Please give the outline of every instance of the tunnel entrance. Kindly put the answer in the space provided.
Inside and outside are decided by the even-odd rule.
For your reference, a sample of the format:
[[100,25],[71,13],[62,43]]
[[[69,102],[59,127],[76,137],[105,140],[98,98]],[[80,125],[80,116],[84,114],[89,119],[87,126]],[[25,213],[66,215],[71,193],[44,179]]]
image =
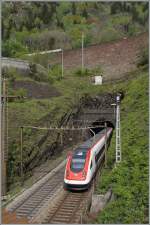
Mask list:
[[[90,132],[90,136],[93,136],[94,135],[92,131],[94,131],[95,135],[96,134],[103,130],[104,128],[105,130],[105,122],[108,128],[109,127],[110,127],[114,129],[114,124],[110,121],[103,121],[97,120],[95,121],[90,125],[95,128],[90,129],[93,130],[88,132]],[[98,127],[99,126],[101,127]]]

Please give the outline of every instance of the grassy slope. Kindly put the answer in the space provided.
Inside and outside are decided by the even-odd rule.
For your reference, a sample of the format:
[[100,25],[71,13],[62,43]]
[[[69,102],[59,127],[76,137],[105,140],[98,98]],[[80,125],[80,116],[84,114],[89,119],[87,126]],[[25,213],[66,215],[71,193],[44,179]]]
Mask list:
[[113,137],[111,145],[108,156],[108,169],[104,169],[102,175],[98,189],[98,193],[103,193],[110,187],[112,188],[115,198],[116,199],[108,204],[104,211],[102,211],[95,222],[98,223],[134,223],[148,223],[148,74],[143,72],[143,75],[129,82],[127,82],[121,85],[123,90],[125,91],[125,97],[121,105],[121,122],[122,144],[122,160],[121,164],[117,166],[117,168],[114,167],[115,155],[115,134]]
[[[139,71],[131,75],[136,77],[129,81],[112,84],[105,84],[101,86],[95,86],[89,82],[89,77],[73,77],[76,75],[66,74],[64,79],[59,81],[55,81],[53,85],[62,93],[62,96],[50,99],[36,100],[27,100],[23,103],[20,102],[10,103],[10,115],[12,115],[11,121],[16,124],[16,120],[17,118],[19,127],[22,121],[26,124],[37,124],[47,115],[56,111],[54,119],[54,124],[69,110],[75,106],[81,96],[87,93],[91,95],[99,94],[103,92],[115,92],[122,89],[125,93],[125,97],[122,102],[121,107],[121,117],[123,162],[115,170],[113,166],[115,158],[115,134],[113,137],[109,153],[108,163],[109,167],[103,171],[103,173],[98,190],[101,193],[106,191],[111,186],[115,195],[115,201],[108,204],[107,208],[100,214],[95,222],[102,223],[141,223],[147,221],[145,217],[146,208],[148,207],[148,134],[146,133],[148,130],[148,114],[147,110],[148,106],[148,79],[147,72]],[[30,131],[25,138],[29,141],[26,142],[30,147],[39,136],[30,135]],[[45,124],[44,120],[39,124]],[[17,136],[19,137],[19,132]]]

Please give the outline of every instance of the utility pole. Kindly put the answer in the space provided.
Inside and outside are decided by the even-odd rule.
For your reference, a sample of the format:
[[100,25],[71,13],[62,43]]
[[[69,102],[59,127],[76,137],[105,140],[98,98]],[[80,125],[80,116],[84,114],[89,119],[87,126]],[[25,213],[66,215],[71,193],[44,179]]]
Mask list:
[[63,48],[62,51],[62,79],[64,75],[64,61],[63,52]]
[[105,169],[107,166],[107,123],[105,121]]
[[7,92],[7,80],[8,79],[4,78],[2,80],[2,88],[1,105],[1,169],[2,185],[1,194],[3,197],[6,196],[7,190],[7,169],[8,151],[8,100],[10,99],[14,99],[19,98],[17,99],[26,98],[22,96],[9,96]]
[[84,35],[82,31],[82,72],[84,68]]
[[3,97],[1,103],[2,116],[1,117],[1,167],[2,165],[1,170],[2,184],[2,188],[1,192],[2,196],[5,196],[6,194],[6,188],[7,190],[6,183],[6,168],[7,162],[6,164],[7,158],[7,146],[6,141],[7,143],[7,136],[6,138],[7,132],[6,130],[8,126],[7,125],[7,102],[6,85],[6,80],[4,77],[2,84],[2,89]]
[[20,139],[21,143],[20,142],[21,147],[20,156],[20,162],[21,168],[20,166],[21,175],[21,179],[23,183],[23,127],[21,127]]
[[116,163],[120,163],[121,161],[121,139],[120,124],[120,99],[121,95],[118,94],[116,97]]

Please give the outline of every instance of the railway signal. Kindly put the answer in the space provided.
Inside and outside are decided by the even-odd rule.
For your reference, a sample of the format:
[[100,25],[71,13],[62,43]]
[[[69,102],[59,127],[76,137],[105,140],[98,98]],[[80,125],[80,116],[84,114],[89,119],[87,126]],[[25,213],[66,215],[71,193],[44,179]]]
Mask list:
[[116,103],[111,104],[113,107],[114,105],[114,116],[116,120],[116,163],[120,163],[121,161],[121,133],[120,129],[121,131],[120,124],[120,104],[122,97],[123,99],[123,95],[122,93],[118,93],[116,97]]
[[117,94],[116,99],[116,163],[122,162],[121,161],[121,134],[120,129],[121,131],[120,126],[120,108],[121,94]]

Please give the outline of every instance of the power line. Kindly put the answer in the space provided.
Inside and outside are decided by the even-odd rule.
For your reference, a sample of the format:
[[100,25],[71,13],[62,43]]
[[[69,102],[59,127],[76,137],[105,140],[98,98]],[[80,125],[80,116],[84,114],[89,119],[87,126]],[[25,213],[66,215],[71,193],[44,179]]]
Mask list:
[[75,126],[69,127],[43,127],[29,126],[22,126],[22,128],[39,129],[37,130],[87,130],[88,129],[101,128],[99,127],[103,128],[106,126],[102,126],[98,125],[100,126],[95,126],[81,127],[73,127]]

